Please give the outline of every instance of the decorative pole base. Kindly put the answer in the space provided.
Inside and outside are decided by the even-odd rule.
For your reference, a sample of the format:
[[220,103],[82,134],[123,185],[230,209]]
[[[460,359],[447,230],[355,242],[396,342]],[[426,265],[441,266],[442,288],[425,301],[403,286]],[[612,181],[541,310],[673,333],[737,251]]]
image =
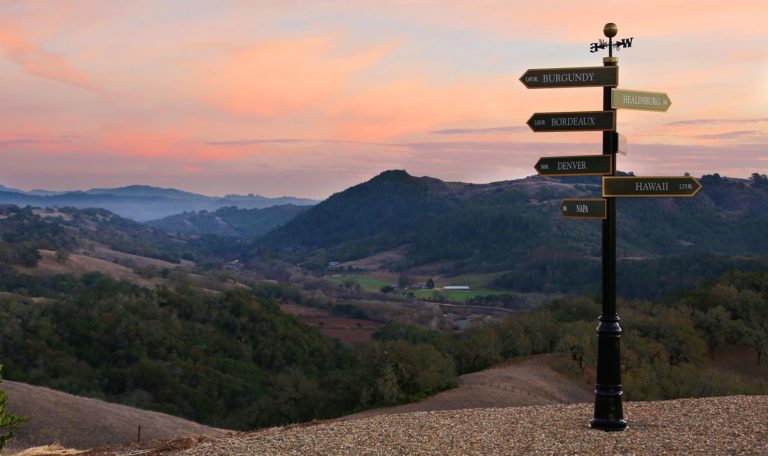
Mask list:
[[591,428],[607,431],[621,431],[627,428],[627,423],[624,419],[622,399],[623,394],[620,371],[620,338],[622,331],[619,323],[620,319],[617,314],[602,314],[599,319],[600,323],[597,328],[598,337],[597,370],[597,381],[595,391],[594,418],[590,423]]
[[615,420],[593,419],[590,424],[590,427],[593,429],[602,430],[608,432],[624,431],[627,427],[627,422],[624,420]]

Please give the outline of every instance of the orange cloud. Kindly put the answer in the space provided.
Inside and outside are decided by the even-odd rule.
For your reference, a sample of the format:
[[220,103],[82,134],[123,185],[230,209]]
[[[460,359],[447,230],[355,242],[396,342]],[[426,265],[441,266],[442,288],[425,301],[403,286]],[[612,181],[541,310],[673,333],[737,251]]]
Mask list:
[[86,74],[75,67],[62,57],[56,54],[49,52],[30,42],[20,34],[7,29],[0,31],[0,47],[8,59],[18,64],[25,73],[42,78],[52,80],[93,92],[100,93],[99,89],[91,82]]
[[332,40],[324,37],[307,37],[274,40],[260,43],[255,46],[234,52],[207,69],[202,86],[213,104],[236,113],[272,116],[295,112],[304,109],[313,109],[343,94],[353,73],[374,65],[394,47],[393,43],[381,45],[348,55],[339,55],[335,52]]
[[323,108],[333,123],[331,137],[362,141],[380,141],[408,134],[426,133],[442,126],[462,125],[481,119],[491,122],[508,121],[515,104],[508,78],[478,78],[472,83],[454,83],[448,84],[430,81],[419,75],[362,89]]

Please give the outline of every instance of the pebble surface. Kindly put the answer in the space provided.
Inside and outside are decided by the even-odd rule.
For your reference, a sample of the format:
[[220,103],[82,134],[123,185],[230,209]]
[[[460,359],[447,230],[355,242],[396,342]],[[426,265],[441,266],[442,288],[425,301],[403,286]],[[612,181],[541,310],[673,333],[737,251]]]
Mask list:
[[727,397],[649,402],[629,402],[624,404],[625,415],[630,427],[622,432],[604,432],[589,429],[589,422],[593,413],[591,404],[476,409],[383,415],[353,420],[339,420],[269,429],[201,442],[188,449],[166,453],[182,456],[228,455],[539,455],[768,455],[768,396],[731,396]]

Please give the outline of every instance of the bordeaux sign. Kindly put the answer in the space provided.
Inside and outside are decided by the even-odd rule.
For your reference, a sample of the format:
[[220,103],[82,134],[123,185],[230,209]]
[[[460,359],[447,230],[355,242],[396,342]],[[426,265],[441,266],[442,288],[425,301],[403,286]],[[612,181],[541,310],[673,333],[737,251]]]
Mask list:
[[582,112],[540,113],[534,113],[526,124],[535,132],[578,131],[606,131],[615,129],[615,111],[585,111]]

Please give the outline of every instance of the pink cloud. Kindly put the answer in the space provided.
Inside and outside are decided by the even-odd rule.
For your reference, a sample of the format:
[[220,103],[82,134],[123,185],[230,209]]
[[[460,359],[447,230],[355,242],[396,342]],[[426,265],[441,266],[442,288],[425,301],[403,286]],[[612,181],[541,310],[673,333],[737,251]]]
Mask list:
[[74,66],[61,56],[43,49],[27,40],[24,36],[9,29],[0,30],[0,47],[8,59],[18,64],[25,73],[42,78],[56,81],[85,90],[97,93],[101,92],[92,82],[85,73]]
[[337,97],[343,95],[351,81],[352,75],[377,63],[396,45],[392,42],[351,53],[342,54],[335,48],[333,39],[325,37],[301,37],[265,41],[249,47],[232,52],[221,60],[209,65],[204,71],[202,85],[209,101],[213,104],[235,113],[268,116],[282,115],[302,110],[315,110]]

